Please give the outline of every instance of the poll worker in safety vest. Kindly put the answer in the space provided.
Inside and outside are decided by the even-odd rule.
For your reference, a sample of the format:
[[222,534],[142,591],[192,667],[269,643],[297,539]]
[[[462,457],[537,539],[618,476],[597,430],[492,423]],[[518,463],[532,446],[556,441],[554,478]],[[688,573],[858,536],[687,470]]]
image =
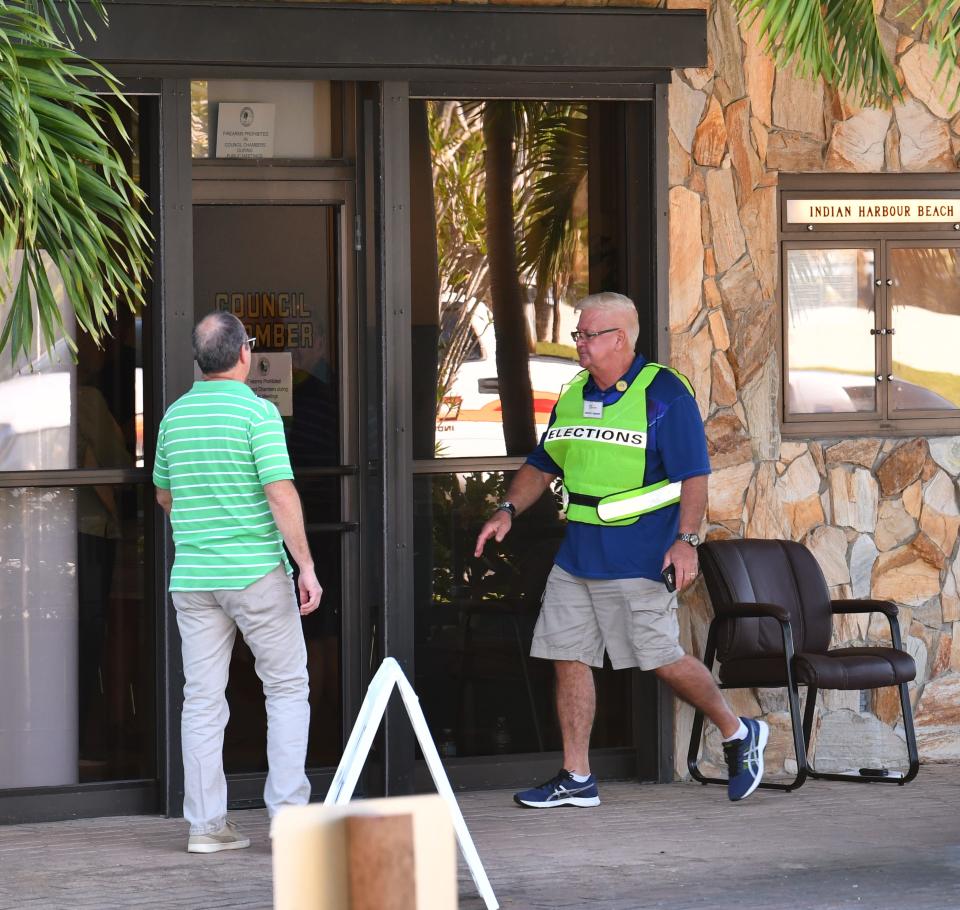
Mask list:
[[[306,650],[300,617],[317,609],[322,593],[311,557],[279,412],[273,403],[257,397],[245,382],[250,369],[254,342],[235,315],[217,311],[200,320],[193,332],[194,355],[204,378],[170,406],[160,424],[153,477],[158,504],[170,515],[176,552],[169,585],[181,636],[185,683],[182,719],[182,748],[184,771],[184,815],[189,824],[188,853],[209,853],[248,847],[251,842],[227,818],[227,791],[222,756],[224,733],[229,713],[225,692],[237,628],[253,653],[266,700],[268,773],[263,796],[271,818],[282,806],[307,804],[311,790],[305,771],[309,716]],[[284,541],[298,566],[299,607],[293,583]]]
[[614,669],[634,668],[653,671],[682,698],[703,711],[719,728],[730,773],[729,798],[735,801],[749,796],[761,781],[768,728],[764,722],[735,716],[703,663],[681,650],[675,592],[669,590],[662,575],[671,566],[677,590],[687,588],[698,574],[697,550],[710,470],[702,419],[688,382],[681,374],[634,353],[639,331],[637,310],[629,297],[599,292],[580,301],[578,329],[572,333],[583,370],[562,391],[540,444],[513,478],[506,497],[480,531],[475,548],[479,558],[488,539],[504,540],[516,515],[536,502],[555,478],[561,476],[567,505],[567,532],[548,577],[530,655],[555,662],[556,703],[563,744],[563,768],[550,780],[514,795],[515,802],[528,808],[599,805],[598,783],[591,773],[588,750],[595,709],[593,669],[602,667],[605,649]]

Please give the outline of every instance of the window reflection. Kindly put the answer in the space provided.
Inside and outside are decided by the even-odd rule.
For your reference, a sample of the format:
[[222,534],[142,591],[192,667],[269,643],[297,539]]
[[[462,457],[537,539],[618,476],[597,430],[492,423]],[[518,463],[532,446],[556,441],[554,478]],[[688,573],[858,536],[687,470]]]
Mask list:
[[[143,465],[143,355],[141,314],[120,301],[115,315],[106,317],[107,334],[99,348],[79,327],[59,274],[52,261],[47,260],[47,274],[58,306],[62,327],[52,350],[48,350],[36,328],[27,354],[11,363],[8,356],[0,358],[0,471],[102,468],[118,469]],[[129,172],[138,183],[147,171],[141,159],[140,111],[151,99],[132,99],[132,107],[115,101],[114,109],[133,143],[132,150],[120,142]],[[13,254],[10,286],[15,288],[22,265],[22,253]],[[5,320],[9,302],[0,301],[0,324]],[[74,355],[67,339],[73,339],[77,347]]]
[[[588,174],[590,167],[602,169],[609,161],[589,162],[588,143],[591,126],[587,105],[529,101],[503,102],[426,101],[424,130],[429,136],[429,179],[414,183],[414,210],[420,205],[426,217],[414,217],[413,357],[421,372],[434,370],[433,388],[415,396],[417,458],[524,455],[544,430],[561,387],[580,370],[569,334],[578,320],[572,305],[590,289],[589,260],[595,246],[612,245],[599,229],[588,227]],[[496,144],[506,142],[513,177],[504,184],[489,166]],[[515,244],[515,255],[508,265],[490,258],[491,249]],[[414,121],[412,155],[418,155],[418,125]],[[497,217],[498,205],[512,208],[507,220]],[[491,128],[507,120],[517,125],[505,131]],[[498,199],[497,185],[505,187],[505,198]],[[429,273],[436,281],[416,279]],[[436,237],[424,242],[428,229]]]
[[889,301],[895,333],[891,340],[891,348],[894,379],[890,383],[891,408],[896,410],[955,409],[960,407],[960,365],[957,358],[956,340],[960,335],[960,299],[956,290],[960,284],[960,250],[953,248],[891,248],[889,254],[891,284]]
[[[338,465],[340,461],[337,298],[336,207],[331,205],[197,205],[194,210],[195,276],[194,287],[194,314],[196,321],[214,310],[229,311],[239,318],[256,344],[249,382],[257,393],[274,400],[284,420],[293,469]],[[276,387],[265,380],[287,387],[287,395],[275,394]]]
[[[415,652],[416,686],[439,751],[449,757],[551,751],[561,748],[553,701],[553,664],[527,656],[545,582],[565,528],[551,492],[518,518],[503,544],[489,543],[481,560],[473,557],[476,534],[508,486],[512,475],[504,472],[475,472],[467,474],[421,475],[414,479]],[[595,675],[603,692],[591,742],[597,748],[630,744],[631,674],[616,674],[608,667]]]
[[789,249],[787,253],[787,351],[788,365],[787,411],[799,414],[875,411],[877,407],[875,377],[875,337],[870,332],[875,326],[873,286],[874,274],[874,251],[870,249]]
[[[143,412],[145,372],[141,316],[118,300],[117,315],[107,318],[107,336],[99,348],[79,328],[57,272],[48,262],[48,275],[62,319],[62,333],[50,351],[35,331],[27,354],[14,362],[0,357],[0,472],[70,470],[72,486],[0,488],[0,790],[156,777],[156,677],[153,602],[147,597],[144,513],[153,499],[146,485],[86,484],[88,471],[143,466]],[[150,174],[148,130],[140,132],[140,115],[156,114],[156,99],[141,97],[111,104],[134,144],[119,143],[129,172],[137,181]],[[15,255],[12,264],[15,281],[22,257]],[[76,340],[76,357],[71,352],[68,337]],[[7,305],[0,304],[1,321]]]
[[[155,677],[152,612],[144,596],[144,487],[117,486],[0,490],[0,682],[0,789],[63,785],[80,782],[152,777],[155,772]],[[94,499],[96,516],[87,509]]]
[[[35,330],[27,356],[19,355],[12,364],[8,356],[0,357],[0,470],[30,470],[71,468],[75,466],[75,450],[71,426],[76,411],[73,397],[76,386],[75,371],[66,338],[75,334],[76,321],[72,308],[66,298],[59,272],[51,261],[47,261],[47,273],[58,307],[64,331],[51,352],[46,349],[39,331]],[[15,251],[11,265],[11,288],[16,287],[23,264],[23,254]],[[10,303],[9,298],[0,305],[0,320],[6,320]]]

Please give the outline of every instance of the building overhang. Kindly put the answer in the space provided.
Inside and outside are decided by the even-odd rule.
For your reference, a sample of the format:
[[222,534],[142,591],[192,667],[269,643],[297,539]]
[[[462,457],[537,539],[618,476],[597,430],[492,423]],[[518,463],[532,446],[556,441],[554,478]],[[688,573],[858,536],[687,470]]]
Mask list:
[[[706,65],[706,20],[703,11],[619,8],[519,7],[456,5],[340,5],[268,2],[235,4],[208,2],[160,2],[109,3],[110,27],[97,24],[97,38],[78,41],[78,51],[122,72],[134,67],[159,75],[227,75],[234,71],[302,71],[323,79],[325,74],[343,74],[340,78],[417,81],[437,84],[448,78],[485,83],[492,80],[541,81],[563,77],[571,81],[619,85],[669,81],[671,69]],[[90,23],[98,23],[95,12],[84,4]]]

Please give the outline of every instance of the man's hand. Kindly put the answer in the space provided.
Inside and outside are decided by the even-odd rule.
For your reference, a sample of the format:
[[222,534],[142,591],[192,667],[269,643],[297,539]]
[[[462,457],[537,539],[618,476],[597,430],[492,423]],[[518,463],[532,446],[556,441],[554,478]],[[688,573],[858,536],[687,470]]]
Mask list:
[[676,539],[665,555],[662,567],[664,570],[668,565],[673,564],[676,574],[676,583],[678,592],[692,584],[698,573],[698,558],[696,548],[690,544]]
[[478,536],[475,551],[475,557],[481,557],[486,541],[493,536],[498,543],[502,541],[512,526],[512,519],[510,513],[503,509],[498,509],[484,525]]
[[319,583],[313,567],[299,569],[298,585],[300,604],[299,611],[301,616],[305,616],[316,610],[319,605],[322,594],[322,588]]

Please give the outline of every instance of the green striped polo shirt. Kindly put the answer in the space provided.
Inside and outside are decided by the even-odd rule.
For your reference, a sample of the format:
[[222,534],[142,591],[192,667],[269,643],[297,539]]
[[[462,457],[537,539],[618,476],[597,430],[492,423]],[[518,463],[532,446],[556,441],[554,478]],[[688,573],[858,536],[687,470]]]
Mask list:
[[246,384],[233,380],[195,381],[193,388],[171,405],[160,423],[153,477],[155,486],[172,491],[171,521],[176,553],[169,586],[170,591],[197,591],[245,588],[282,563],[289,575],[292,571],[263,488],[268,483],[293,478],[282,421],[274,403],[257,397]]

